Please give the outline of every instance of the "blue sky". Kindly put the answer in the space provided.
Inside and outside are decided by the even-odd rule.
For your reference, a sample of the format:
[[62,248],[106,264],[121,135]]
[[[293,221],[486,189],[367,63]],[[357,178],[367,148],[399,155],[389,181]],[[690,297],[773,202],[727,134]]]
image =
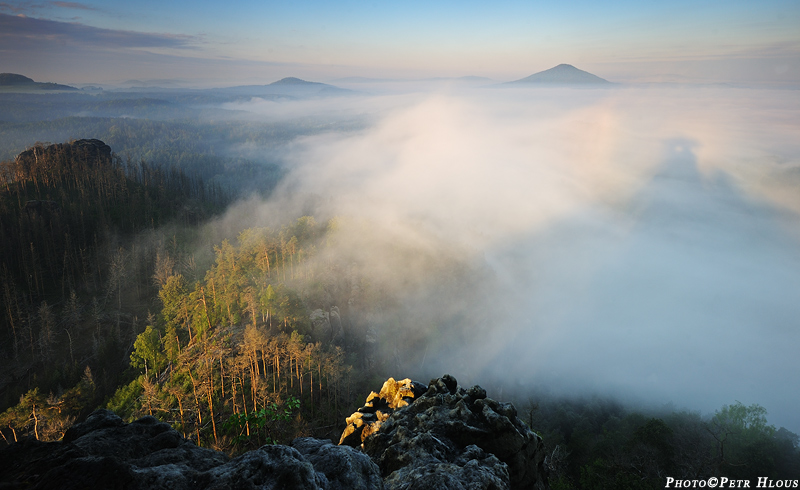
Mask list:
[[610,79],[631,80],[669,76],[705,81],[800,82],[800,1],[789,1],[558,2],[416,2],[309,1],[277,2],[155,1],[149,0],[64,2],[63,1],[0,1],[0,71],[22,73],[42,81],[82,82],[168,78],[252,81],[294,75],[323,80],[346,76],[409,77],[480,75],[499,80],[517,79],[561,63],[571,63]]

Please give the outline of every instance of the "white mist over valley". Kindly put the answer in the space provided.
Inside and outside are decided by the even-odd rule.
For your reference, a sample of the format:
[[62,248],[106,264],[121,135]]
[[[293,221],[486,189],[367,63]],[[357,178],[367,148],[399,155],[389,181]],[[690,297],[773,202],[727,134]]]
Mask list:
[[[434,258],[444,254],[473,268],[480,289],[462,304],[448,304],[453,321],[444,340],[431,330],[425,353],[411,354],[396,367],[433,378],[445,371],[467,381],[562,395],[610,394],[653,406],[668,404],[709,412],[733,400],[764,405],[777,425],[800,427],[796,412],[800,399],[797,389],[800,304],[800,156],[798,100],[793,91],[698,87],[528,88],[482,87],[436,84],[429,90],[372,96],[360,94],[319,102],[241,102],[236,107],[262,118],[308,117],[318,108],[322,119],[333,113],[366,121],[363,128],[326,132],[293,140],[283,159],[290,173],[269,201],[257,206],[260,217],[305,212],[369,224],[352,228],[354,235],[342,240],[370,275],[380,275],[382,283],[395,284],[408,312],[443,305],[435,288],[426,289],[436,273],[396,259],[397,243]],[[403,333],[382,333],[402,343]],[[404,350],[393,343],[384,349]]]
[[38,2],[0,0],[0,462],[0,484],[76,488],[339,488],[648,489],[696,486],[798,486],[800,468],[800,1],[749,2],[370,2],[160,2],[93,0]]

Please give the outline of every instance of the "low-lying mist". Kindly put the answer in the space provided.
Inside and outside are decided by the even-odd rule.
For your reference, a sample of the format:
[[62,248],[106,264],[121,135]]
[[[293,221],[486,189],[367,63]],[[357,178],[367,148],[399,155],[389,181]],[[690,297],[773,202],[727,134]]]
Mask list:
[[[410,320],[398,322],[373,319],[398,367],[396,375],[437,376],[449,371],[464,384],[478,383],[567,395],[599,393],[660,405],[670,403],[707,413],[738,400],[767,407],[771,422],[799,431],[797,376],[800,371],[800,147],[800,99],[786,91],[722,88],[507,89],[491,88],[460,90],[439,87],[436,91],[374,96],[358,95],[324,102],[323,114],[368,115],[373,124],[362,130],[331,131],[295,140],[288,149],[289,176],[268,202],[234,208],[225,219],[238,222],[275,222],[282,217],[313,214],[319,219],[342,218],[339,245],[362,275],[397,297],[395,316],[404,311]],[[269,118],[292,116],[292,104],[255,101],[235,107]],[[464,266],[471,277],[445,277],[447,260]],[[386,332],[394,328],[425,335],[424,342],[403,342],[405,331]],[[298,115],[309,116],[309,101],[298,105]]]

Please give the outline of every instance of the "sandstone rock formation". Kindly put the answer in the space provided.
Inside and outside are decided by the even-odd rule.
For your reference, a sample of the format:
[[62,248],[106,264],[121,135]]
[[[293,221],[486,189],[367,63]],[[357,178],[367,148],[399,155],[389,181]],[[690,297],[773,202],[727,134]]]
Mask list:
[[[389,379],[379,394],[371,393],[367,405],[347,419],[348,425],[342,437],[342,444],[354,444],[353,437],[360,430],[364,451],[379,465],[387,489],[506,489],[547,489],[546,471],[543,464],[545,455],[542,439],[518,419],[514,406],[487,398],[485,390],[476,385],[466,390],[457,386],[456,378],[446,375],[431,381],[425,393],[416,394],[410,379],[399,382]],[[371,412],[374,407],[385,405],[393,409],[387,414],[381,408]],[[405,393],[414,392],[414,397],[401,396]],[[374,412],[376,420],[369,418]]]
[[92,413],[84,423],[78,424],[68,430],[62,441],[45,443],[29,438],[0,450],[0,488],[64,489],[150,489],[154,488],[183,489],[250,489],[325,490],[383,488],[377,466],[364,454],[347,447],[334,446],[330,441],[296,439],[295,447],[267,445],[233,459],[220,452],[198,447],[184,438],[167,424],[148,416],[127,425],[111,411],[99,410]]
[[102,141],[97,139],[82,139],[67,143],[53,144],[46,146],[35,146],[22,152],[16,157],[16,161],[24,171],[36,166],[41,158],[56,163],[61,166],[70,167],[77,165],[83,166],[79,170],[97,165],[104,165],[112,160],[112,149]]
[[346,427],[338,444],[356,447],[361,446],[365,438],[378,430],[383,422],[397,409],[408,405],[421,395],[426,392],[427,388],[424,384],[407,379],[399,381],[389,378],[382,387],[379,393],[371,392],[368,396],[364,407],[362,407],[346,419]]
[[310,320],[312,324],[312,328],[316,335],[327,342],[337,344],[342,342],[343,338],[343,330],[338,307],[333,306],[328,313],[322,309],[317,309],[311,312],[310,316]]

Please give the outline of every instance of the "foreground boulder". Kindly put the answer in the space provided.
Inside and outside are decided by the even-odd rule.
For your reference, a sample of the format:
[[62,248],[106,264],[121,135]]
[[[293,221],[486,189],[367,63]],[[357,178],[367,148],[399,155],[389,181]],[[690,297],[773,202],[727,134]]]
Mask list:
[[326,490],[378,490],[383,488],[383,482],[377,466],[362,452],[347,446],[337,446],[331,442],[312,438],[297,438],[291,444],[314,468],[327,481]]
[[183,437],[168,425],[148,416],[127,425],[109,410],[96,410],[84,422],[71,427],[60,442],[43,442],[28,438],[0,450],[0,488],[65,489],[149,489],[153,488],[176,489],[237,489],[336,490],[346,488],[383,488],[378,467],[365,455],[350,448],[334,446],[330,441],[296,440],[296,447],[267,445],[232,459],[220,452],[198,447]]
[[[547,484],[544,462],[545,452],[541,438],[529,429],[517,416],[516,410],[512,404],[498,402],[487,397],[485,390],[478,386],[466,389],[459,387],[455,378],[447,375],[430,382],[426,391],[409,399],[401,397],[404,403],[394,407],[390,414],[377,416],[378,422],[365,423],[365,408],[390,403],[380,394],[371,394],[366,407],[361,409],[348,419],[348,427],[342,437],[342,443],[346,443],[358,429],[357,424],[361,422],[361,433],[368,432],[363,438],[363,450],[379,465],[387,489],[545,489]],[[410,384],[405,385],[413,391]]]

